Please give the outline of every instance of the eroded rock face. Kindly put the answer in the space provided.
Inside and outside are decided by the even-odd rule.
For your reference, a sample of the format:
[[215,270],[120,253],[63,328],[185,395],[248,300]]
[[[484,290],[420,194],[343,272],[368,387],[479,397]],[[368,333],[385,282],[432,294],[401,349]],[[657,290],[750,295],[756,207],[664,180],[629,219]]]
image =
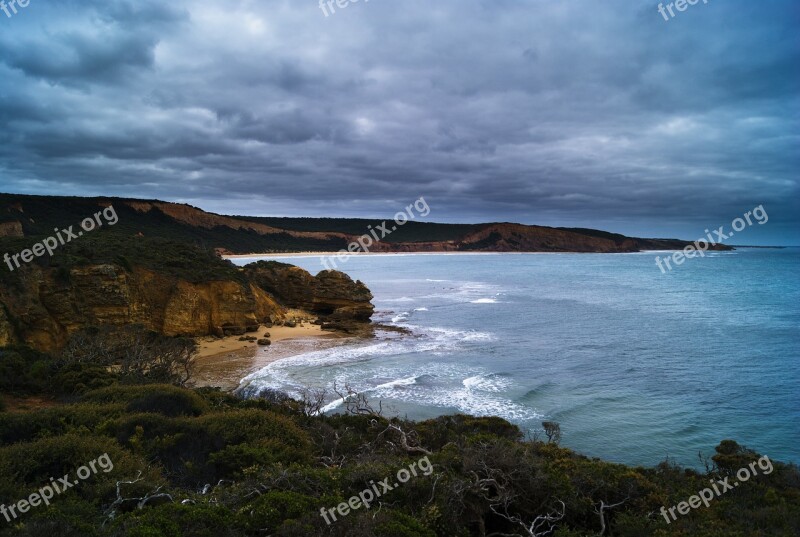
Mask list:
[[367,287],[360,281],[354,281],[346,274],[336,271],[322,271],[316,277],[299,267],[273,262],[258,262],[245,267],[246,276],[259,287],[272,294],[282,304],[288,307],[305,310],[330,320],[361,322],[369,322],[375,308],[371,303],[373,296]]
[[194,283],[138,266],[128,270],[112,263],[75,267],[67,271],[30,265],[20,270],[17,285],[0,285],[0,346],[21,342],[46,352],[59,351],[73,333],[89,326],[140,324],[151,330],[170,336],[243,335],[285,318],[288,308],[305,310],[336,324],[337,329],[351,331],[352,325],[368,323],[373,312],[372,295],[361,282],[355,282],[343,273],[328,270],[315,277],[304,270],[290,265],[260,262],[243,269],[247,280],[219,280]]
[[251,330],[261,323],[284,313],[284,308],[265,292],[253,285],[232,281],[215,281],[192,283],[139,267],[130,272],[116,265],[94,265],[74,268],[67,274],[31,265],[20,272],[20,286],[0,288],[0,346],[20,342],[50,353],[61,348],[72,333],[90,325],[114,325],[139,324],[162,334],[191,336],[222,335],[227,330]]

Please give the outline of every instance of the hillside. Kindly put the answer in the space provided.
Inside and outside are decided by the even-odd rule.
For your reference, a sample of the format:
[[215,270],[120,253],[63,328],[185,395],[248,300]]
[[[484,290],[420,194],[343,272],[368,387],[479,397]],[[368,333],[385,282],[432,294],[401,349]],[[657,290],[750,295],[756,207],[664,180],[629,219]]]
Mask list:
[[[160,201],[119,198],[91,198],[36,196],[0,194],[0,238],[33,238],[51,235],[54,229],[75,225],[103,208],[112,204],[118,217],[116,225],[101,227],[103,233],[120,237],[143,236],[179,241],[234,254],[317,251],[334,252],[346,248],[349,243],[381,224],[378,220],[334,218],[277,218],[216,215],[188,205]],[[413,221],[397,228],[370,249],[375,252],[434,252],[453,251],[516,252],[630,252],[652,249],[683,249],[689,242],[672,239],[641,239],[589,229],[545,227],[508,223],[460,224],[443,224]],[[731,249],[725,245],[715,249]]]

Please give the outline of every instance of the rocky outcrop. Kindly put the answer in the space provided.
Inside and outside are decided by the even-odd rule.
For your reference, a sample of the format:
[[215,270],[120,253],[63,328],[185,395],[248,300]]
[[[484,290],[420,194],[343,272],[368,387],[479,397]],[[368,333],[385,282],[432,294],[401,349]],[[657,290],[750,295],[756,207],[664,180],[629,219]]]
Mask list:
[[344,322],[369,322],[375,307],[370,303],[373,297],[368,288],[360,281],[354,281],[346,274],[336,271],[322,271],[316,277],[304,270],[294,266],[281,263],[263,261],[245,266],[246,276],[256,285],[273,295],[281,304],[311,312],[326,320]]
[[74,332],[89,326],[141,324],[151,330],[170,336],[242,335],[285,318],[288,308],[302,309],[332,321],[364,323],[369,321],[373,311],[370,292],[361,282],[354,282],[346,275],[332,271],[316,277],[292,265],[260,263],[246,267],[243,272],[249,278],[192,282],[139,266],[126,269],[113,263],[73,267],[67,271],[30,265],[15,273],[17,280],[0,285],[0,346],[22,342],[41,350],[50,352],[59,350]]
[[113,264],[72,268],[66,276],[55,271],[33,266],[21,273],[20,288],[0,288],[0,300],[5,306],[4,316],[0,316],[0,345],[23,342],[41,350],[52,351],[60,348],[72,333],[90,325],[114,325],[141,324],[164,335],[223,335],[226,330],[257,328],[260,322],[282,313],[282,307],[266,293],[235,281],[218,281],[191,283],[166,276],[146,269],[135,268],[131,273]]
[[21,223],[17,221],[12,221],[10,222],[6,222],[0,223],[0,237],[23,237],[24,235],[23,227]]

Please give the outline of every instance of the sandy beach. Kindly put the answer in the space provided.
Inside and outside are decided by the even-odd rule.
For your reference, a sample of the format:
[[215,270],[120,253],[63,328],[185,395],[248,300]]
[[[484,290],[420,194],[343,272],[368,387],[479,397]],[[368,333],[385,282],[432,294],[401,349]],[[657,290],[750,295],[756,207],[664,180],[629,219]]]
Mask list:
[[195,382],[198,387],[211,386],[233,391],[238,385],[241,379],[275,361],[302,353],[338,345],[344,338],[341,334],[322,330],[319,325],[305,324],[294,328],[279,326],[269,328],[261,326],[258,331],[246,335],[261,338],[268,332],[273,343],[269,346],[259,346],[256,342],[240,341],[240,336],[230,336],[223,338],[204,337],[197,339],[199,351],[196,360]]
[[[472,251],[443,251],[439,252],[357,252],[347,253],[348,257],[353,256],[395,256],[399,257],[412,256],[468,256],[483,255],[487,256],[508,255],[559,255],[567,253],[582,253],[580,252],[494,252]],[[225,259],[236,259],[260,257],[268,257],[277,259],[282,258],[325,257],[336,257],[340,252],[299,252],[234,254],[228,254],[221,256]]]

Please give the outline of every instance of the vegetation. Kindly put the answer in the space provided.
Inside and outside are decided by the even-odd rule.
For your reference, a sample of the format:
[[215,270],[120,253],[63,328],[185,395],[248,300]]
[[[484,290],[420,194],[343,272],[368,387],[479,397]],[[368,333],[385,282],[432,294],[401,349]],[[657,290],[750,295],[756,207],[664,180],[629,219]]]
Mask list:
[[[501,419],[455,415],[419,422],[385,417],[361,395],[348,388],[339,391],[347,400],[342,415],[317,415],[319,392],[309,392],[302,402],[273,391],[256,400],[243,400],[218,390],[179,388],[180,376],[167,383],[162,376],[127,375],[118,367],[97,367],[97,363],[114,363],[120,359],[117,334],[104,346],[92,340],[99,332],[81,335],[59,359],[21,347],[0,349],[0,391],[8,397],[43,393],[59,402],[49,409],[0,412],[0,504],[12,505],[57,478],[108,452],[115,468],[108,473],[100,472],[8,524],[0,517],[0,536],[65,536],[336,536],[429,537],[553,535],[559,537],[598,536],[794,536],[800,534],[800,473],[795,466],[774,462],[774,471],[756,477],[667,525],[659,510],[680,503],[708,486],[709,479],[723,479],[760,457],[729,439],[721,443],[706,472],[680,468],[666,461],[655,468],[633,468],[584,457],[557,445],[561,427],[553,422],[544,423],[541,438],[525,439],[517,427]],[[426,456],[431,468],[384,494],[368,509],[361,507],[327,525],[319,510],[331,509],[419,461]],[[171,347],[148,347],[153,357]],[[99,362],[76,358],[83,352],[91,353]],[[81,389],[67,382],[63,378],[78,378]]]
[[[382,224],[383,220],[348,218],[299,218],[277,217],[256,217],[238,216],[239,219],[260,223],[287,230],[313,232],[336,232],[359,236],[366,234],[371,227],[376,229]],[[457,241],[467,234],[478,230],[483,226],[470,224],[445,224],[413,221],[409,221],[393,231],[381,240],[388,243],[405,242]],[[389,229],[395,224],[390,224]]]
[[[217,256],[214,251],[194,244],[156,238],[133,236],[127,237],[112,233],[92,232],[57,249],[52,257],[45,255],[33,260],[39,266],[56,268],[60,276],[68,279],[70,268],[102,264],[116,265],[127,271],[132,271],[134,265],[191,282],[233,280],[245,282],[241,272],[231,263]],[[22,238],[0,238],[0,252],[19,252],[42,240],[42,235]],[[9,271],[5,265],[0,270],[0,283],[13,286],[17,285],[17,280],[22,274],[21,270]]]
[[[292,232],[339,233],[358,237],[368,233],[370,228],[379,230],[384,220],[344,218],[297,218],[234,216],[229,218],[245,226],[240,229],[223,225],[208,228],[208,223],[192,225],[175,219],[155,206],[144,212],[142,205],[159,201],[105,198],[58,197],[0,194],[0,222],[20,222],[25,239],[0,238],[0,249],[14,254],[53,234],[55,228],[63,229],[71,225],[77,226],[85,218],[97,212],[101,205],[113,204],[119,220],[112,226],[104,225],[67,245],[73,252],[57,262],[67,264],[101,258],[124,266],[126,262],[141,261],[146,264],[163,257],[168,263],[160,268],[169,267],[180,273],[209,270],[211,275],[220,268],[212,262],[204,263],[190,252],[183,252],[189,247],[198,248],[213,257],[213,248],[223,248],[235,254],[255,253],[319,251],[332,252],[347,248],[349,241],[343,237],[295,236]],[[422,221],[409,221],[381,239],[385,243],[441,242],[451,241],[460,243],[466,235],[480,231],[490,224],[445,224]],[[597,230],[578,228],[553,228],[595,238],[609,239],[618,245],[631,241],[643,249],[682,249],[690,243],[675,240],[639,239]],[[479,242],[461,245],[461,249],[469,251],[493,247],[502,236],[496,233]],[[285,232],[262,234],[245,228],[248,223],[262,224]],[[387,229],[394,227],[390,215],[386,215]],[[512,237],[508,244],[516,246]],[[125,202],[134,202],[136,209]],[[728,246],[717,245],[718,250]],[[195,273],[197,279],[203,273]]]
[[[21,221],[26,238],[21,241],[7,238],[0,238],[0,245],[8,252],[17,252],[54,233],[55,228],[63,229],[73,224],[77,232],[78,224],[85,218],[97,212],[101,201],[113,204],[118,217],[117,223],[112,226],[106,224],[66,245],[72,247],[97,239],[98,235],[113,237],[115,241],[95,245],[96,249],[110,253],[114,251],[103,247],[108,243],[123,246],[127,253],[120,253],[131,260],[139,260],[138,253],[149,253],[136,245],[150,246],[149,240],[159,240],[163,244],[169,244],[197,247],[208,252],[220,246],[236,253],[303,251],[337,251],[348,246],[344,239],[318,239],[292,236],[288,233],[262,235],[254,231],[221,226],[209,228],[189,225],[176,220],[156,208],[145,212],[136,210],[114,198],[53,197],[0,194],[0,223],[7,221]],[[170,247],[148,255],[167,255],[173,263],[181,259],[177,252],[173,255],[169,254]],[[15,208],[18,203],[24,208],[23,219]],[[141,203],[153,202],[157,200],[134,200]],[[80,251],[91,253],[91,249],[87,246]],[[192,258],[187,258],[186,265],[191,265]],[[76,257],[82,257],[81,252],[77,252]]]

